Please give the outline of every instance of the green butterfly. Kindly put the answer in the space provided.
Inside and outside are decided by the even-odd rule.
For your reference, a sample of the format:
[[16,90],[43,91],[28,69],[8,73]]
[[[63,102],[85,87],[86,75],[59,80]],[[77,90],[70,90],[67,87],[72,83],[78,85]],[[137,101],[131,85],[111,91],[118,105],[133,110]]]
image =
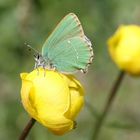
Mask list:
[[88,67],[92,62],[93,58],[93,54],[92,45],[90,41],[85,35],[80,22],[78,18],[75,14],[71,13],[70,13],[64,17],[57,26],[45,42],[42,49],[42,54],[39,54],[35,55],[35,68],[42,67],[45,69],[56,70],[63,73],[71,73],[75,72],[79,70],[83,72],[87,72]]

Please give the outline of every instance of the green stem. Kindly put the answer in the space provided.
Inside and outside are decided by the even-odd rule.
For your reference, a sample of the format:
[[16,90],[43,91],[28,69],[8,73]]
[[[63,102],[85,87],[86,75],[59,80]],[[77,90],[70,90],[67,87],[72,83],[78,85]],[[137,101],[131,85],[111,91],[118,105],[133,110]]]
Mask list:
[[101,126],[102,126],[107,115],[116,96],[116,94],[119,88],[123,78],[125,74],[125,73],[124,71],[120,71],[120,72],[112,88],[110,92],[109,97],[104,109],[102,114],[99,119],[98,119],[96,124],[95,125],[94,134],[93,132],[92,140],[97,140],[100,132],[101,130]]
[[31,118],[26,126],[22,132],[19,138],[19,140],[25,140],[31,129],[36,121],[37,120],[35,120],[32,118]]

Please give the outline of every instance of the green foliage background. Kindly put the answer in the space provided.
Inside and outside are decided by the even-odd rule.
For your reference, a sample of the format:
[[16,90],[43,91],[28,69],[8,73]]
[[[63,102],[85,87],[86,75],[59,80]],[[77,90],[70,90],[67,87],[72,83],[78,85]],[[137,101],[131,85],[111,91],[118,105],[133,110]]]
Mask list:
[[[69,140],[73,139],[80,140],[89,140],[93,132],[96,119],[95,113],[100,113],[105,103],[108,96],[108,93],[118,73],[118,69],[110,59],[107,49],[106,41],[115,31],[120,24],[140,24],[140,0],[0,0],[0,140],[14,140],[18,138],[25,125],[29,119],[29,117],[23,108],[20,99],[20,94],[21,82],[19,74],[22,72],[30,72],[33,68],[34,65],[33,54],[29,52],[24,44],[26,42],[40,51],[42,45],[49,34],[60,20],[63,17],[70,12],[77,14],[83,26],[85,32],[92,42],[95,56],[93,64],[90,66],[89,73],[85,75],[81,74],[77,74],[78,79],[83,83],[86,91],[86,101],[89,102],[93,109],[85,106],[77,119],[78,124],[75,130],[63,136],[55,136],[40,124],[36,123],[31,132],[27,140]],[[135,78],[128,76],[126,76],[116,98],[107,120],[100,135],[100,140],[140,140],[140,108],[139,110],[140,102],[140,82],[139,78]]]

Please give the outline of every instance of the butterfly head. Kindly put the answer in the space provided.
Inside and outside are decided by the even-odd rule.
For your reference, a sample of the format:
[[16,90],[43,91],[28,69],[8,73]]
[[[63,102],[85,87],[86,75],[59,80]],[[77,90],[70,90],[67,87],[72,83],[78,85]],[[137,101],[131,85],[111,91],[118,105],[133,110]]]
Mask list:
[[37,54],[34,54],[34,58],[35,62],[41,61],[40,60],[41,56],[38,52]]
[[34,53],[35,67],[33,68],[37,69],[35,68],[41,67],[45,68],[45,62],[46,64],[45,60],[41,54],[35,49],[31,46],[29,44],[25,43],[25,44],[29,49],[30,52],[31,50],[35,52]]
[[35,55],[34,53],[35,66],[35,68],[42,67],[44,68],[46,64],[44,63],[46,63],[44,59],[41,54],[37,53]]

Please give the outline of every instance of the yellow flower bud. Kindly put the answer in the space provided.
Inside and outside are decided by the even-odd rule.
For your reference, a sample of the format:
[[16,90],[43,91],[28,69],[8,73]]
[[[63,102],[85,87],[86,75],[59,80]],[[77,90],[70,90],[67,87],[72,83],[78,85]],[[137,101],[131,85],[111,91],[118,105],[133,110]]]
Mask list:
[[117,30],[115,34],[111,37],[109,38],[108,42],[109,48],[109,52],[113,60],[121,70],[123,70],[133,75],[140,75],[140,26],[132,25],[129,25],[125,26],[120,26]]
[[21,97],[23,105],[25,109],[30,115],[33,118],[42,124],[50,129],[53,133],[57,135],[61,135],[69,131],[75,127],[74,125],[74,121],[76,116],[79,112],[83,105],[84,101],[84,93],[83,88],[79,82],[71,75],[67,75],[61,74],[55,71],[51,71],[42,69],[40,67],[39,72],[35,70],[30,73],[21,73],[22,84],[21,93]]

